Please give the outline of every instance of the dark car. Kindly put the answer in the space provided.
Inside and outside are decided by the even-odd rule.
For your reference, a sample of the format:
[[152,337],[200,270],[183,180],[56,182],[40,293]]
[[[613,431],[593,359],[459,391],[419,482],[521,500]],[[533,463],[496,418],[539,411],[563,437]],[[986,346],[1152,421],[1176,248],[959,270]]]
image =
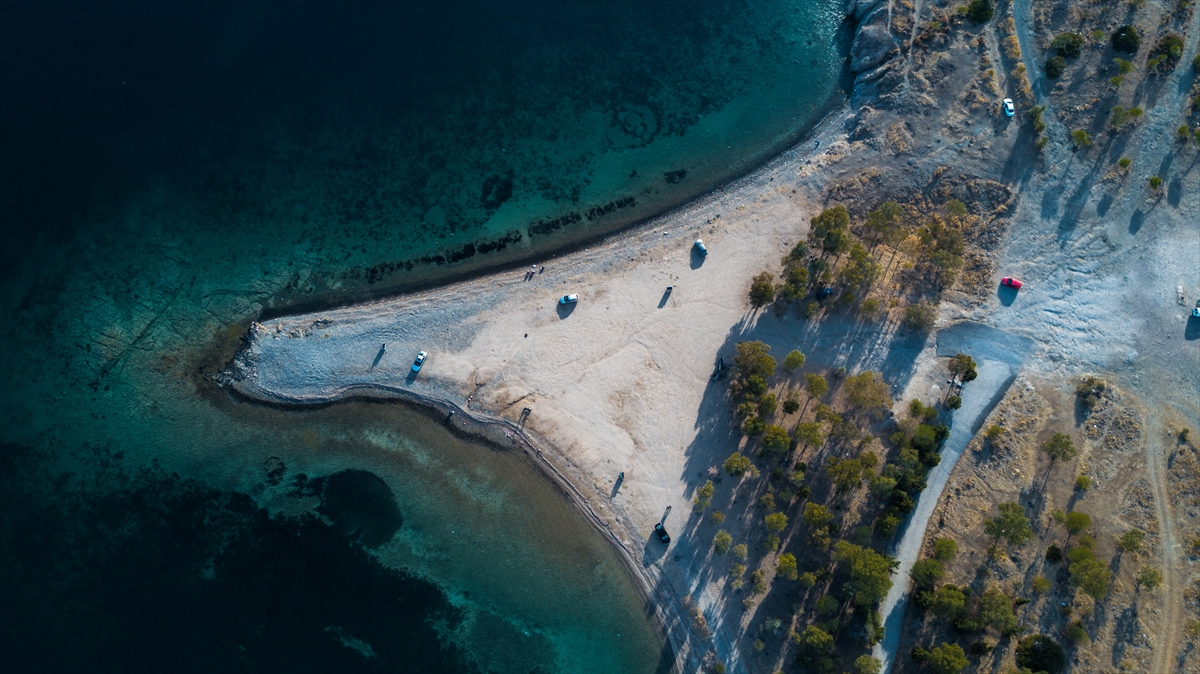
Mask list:
[[656,524],[654,532],[659,541],[666,545],[670,543],[671,539],[661,522]]
[[833,291],[832,287],[826,286],[820,290],[817,294],[817,298],[820,300],[828,297],[832,295]]

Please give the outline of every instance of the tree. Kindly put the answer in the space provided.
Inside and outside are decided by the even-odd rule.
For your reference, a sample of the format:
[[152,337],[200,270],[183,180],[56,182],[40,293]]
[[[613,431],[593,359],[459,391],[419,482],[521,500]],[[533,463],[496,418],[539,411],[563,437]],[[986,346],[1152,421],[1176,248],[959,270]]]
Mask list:
[[866,228],[875,233],[877,242],[880,238],[887,238],[893,232],[897,220],[904,210],[894,201],[884,202],[877,210],[869,213],[866,220]]
[[944,571],[941,563],[933,559],[925,559],[915,563],[910,572],[910,576],[917,587],[926,590],[933,589],[936,585],[944,576]]
[[694,499],[694,511],[699,512],[711,505],[711,500],[715,492],[715,487],[711,479],[706,482],[706,483],[697,489]]
[[833,637],[823,630],[813,625],[809,625],[802,633],[797,633],[793,635],[793,641],[811,655],[824,655],[832,650],[834,643]]
[[952,619],[962,614],[966,605],[966,598],[963,592],[951,585],[944,585],[935,592],[926,594],[926,602],[931,612],[941,617]]
[[934,558],[938,561],[949,561],[954,559],[954,555],[959,553],[959,544],[954,542],[954,538],[938,538],[934,543]]
[[1007,540],[1010,545],[1019,546],[1023,544],[1031,538],[1033,534],[1029,521],[1024,512],[1023,508],[1017,503],[1010,502],[999,504],[999,516],[988,521],[985,526],[985,533],[997,541],[1002,538]]
[[783,403],[782,407],[785,414],[792,414],[799,410],[800,404],[798,400],[794,397],[790,397]]
[[820,424],[815,422],[807,422],[796,425],[795,433],[795,437],[798,442],[803,442],[805,447],[810,446],[818,446],[822,444],[824,439],[821,433]]
[[828,390],[828,384],[826,380],[823,376],[815,374],[805,374],[806,384],[806,388],[810,396],[814,398],[819,398],[825,394]]
[[1085,129],[1079,129],[1071,133],[1072,139],[1076,147],[1079,148],[1087,147],[1092,144],[1091,137]]
[[776,512],[778,513],[772,513],[764,517],[764,523],[769,532],[776,534],[783,531],[786,527],[788,522],[786,515]]
[[994,6],[992,0],[972,0],[967,7],[965,14],[968,18],[975,23],[980,24],[986,23],[993,17],[994,11]]
[[956,644],[945,643],[928,651],[928,657],[926,663],[935,674],[956,674],[966,667],[969,663],[962,648]]
[[1062,433],[1055,433],[1050,440],[1043,444],[1042,449],[1051,459],[1051,469],[1057,460],[1062,460],[1067,461],[1073,458],[1077,452],[1069,435]]
[[755,416],[746,419],[743,425],[743,432],[750,437],[756,437],[763,434],[767,429],[767,423],[761,417]]
[[806,360],[806,356],[798,350],[793,350],[784,357],[783,366],[786,371],[790,373],[795,370],[803,366]]
[[827,508],[821,505],[810,502],[806,504],[802,517],[805,523],[810,529],[814,529],[823,528],[833,520],[832,512]]
[[768,272],[763,272],[753,278],[751,287],[749,293],[750,302],[756,309],[770,303],[775,298],[775,287],[773,283],[773,276]]
[[882,670],[882,664],[880,660],[868,655],[862,655],[855,660],[854,664],[856,674],[879,674]]
[[1008,632],[1016,626],[1017,620],[1013,610],[1013,599],[995,588],[984,591],[979,601],[979,619],[983,624],[992,626],[1004,632]]
[[780,426],[772,425],[768,425],[762,436],[762,447],[763,451],[773,453],[781,453],[786,451],[790,448],[791,440],[786,430]]
[[748,555],[748,549],[746,544],[737,544],[732,549],[734,555],[738,560],[745,561]]
[[826,209],[810,220],[811,224],[809,235],[809,241],[815,245],[819,245],[826,254],[833,255],[841,255],[849,246],[849,231],[850,217],[848,212],[844,206],[839,205]]
[[897,562],[890,557],[880,554],[869,548],[865,548],[840,540],[835,546],[834,557],[838,562],[847,563],[850,567],[850,579],[844,586],[845,591],[852,596],[856,606],[873,606],[883,599],[892,586],[890,575]]
[[1140,571],[1137,578],[1138,585],[1143,588],[1149,591],[1153,591],[1162,583],[1163,577],[1162,573],[1156,568],[1148,566],[1144,566]]
[[749,458],[744,456],[738,452],[734,452],[724,463],[724,470],[731,476],[740,476],[744,474],[752,468],[752,464]]
[[736,348],[735,363],[741,376],[747,378],[754,376],[758,376],[764,379],[772,375],[776,367],[776,362],[774,358],[769,356],[770,346],[758,340],[751,342],[738,342]]
[[1128,531],[1120,537],[1119,546],[1125,552],[1135,553],[1141,550],[1145,536],[1145,532],[1136,528]]
[[1064,521],[1064,525],[1068,532],[1072,536],[1088,529],[1091,527],[1091,521],[1089,516],[1084,513],[1072,511],[1066,514]]
[[850,249],[850,262],[841,270],[841,279],[847,286],[856,288],[872,283],[879,274],[879,266],[869,255],[865,247],[860,243],[855,242]]
[[890,407],[892,403],[891,393],[889,385],[884,382],[879,372],[867,371],[853,376],[848,376],[845,381],[845,386],[849,403],[860,411],[873,415],[881,410]]
[[790,553],[785,553],[780,555],[777,561],[777,575],[781,576],[789,580],[797,580],[798,576],[797,563],[794,555]]
[[1058,674],[1066,664],[1066,659],[1061,647],[1052,638],[1039,634],[1023,637],[1018,643],[1016,651],[1016,664],[1033,672],[1044,672],[1048,674]]
[[972,381],[977,378],[977,364],[970,355],[959,353],[950,359],[949,370],[954,377],[960,379],[963,383]]
[[1060,56],[1068,58],[1078,58],[1081,54],[1082,48],[1085,42],[1085,38],[1081,34],[1070,32],[1064,32],[1055,37],[1050,46]]
[[1136,28],[1131,25],[1122,25],[1113,34],[1111,39],[1112,45],[1115,50],[1131,54],[1135,54],[1140,46],[1140,37]]
[[1043,576],[1038,575],[1033,581],[1032,586],[1033,591],[1038,594],[1044,594],[1050,590],[1051,584],[1049,580]]
[[717,554],[722,555],[726,553],[731,547],[733,539],[730,533],[725,530],[719,530],[714,537],[714,548]]
[[765,418],[774,414],[777,408],[777,397],[773,394],[765,394],[760,397],[758,402],[757,409],[759,415]]
[[937,312],[935,306],[923,300],[915,304],[909,305],[905,310],[905,315],[904,324],[911,330],[921,332],[927,332],[933,327],[936,320]]

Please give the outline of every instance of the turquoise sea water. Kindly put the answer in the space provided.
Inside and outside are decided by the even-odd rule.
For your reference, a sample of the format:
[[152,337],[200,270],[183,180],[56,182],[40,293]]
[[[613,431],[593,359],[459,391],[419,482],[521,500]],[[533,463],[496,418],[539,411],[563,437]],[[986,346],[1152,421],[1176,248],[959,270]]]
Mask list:
[[[663,644],[612,551],[523,458],[456,440],[427,418],[394,406],[351,404],[298,413],[231,402],[208,379],[231,355],[246,324],[260,311],[354,299],[529,259],[627,225],[716,186],[796,139],[838,98],[846,38],[839,2],[443,2],[439,3],[0,3],[0,233],[2,237],[0,346],[8,383],[2,398],[4,534],[0,548],[7,610],[0,639],[19,665],[50,651],[71,663],[166,666],[168,653],[195,653],[198,668],[284,668],[283,649],[317,669],[389,668],[425,652],[442,671],[654,671],[663,663]],[[157,647],[110,648],[113,638],[158,630]],[[349,601],[360,593],[410,602]],[[304,608],[280,608],[283,596],[304,598]]]

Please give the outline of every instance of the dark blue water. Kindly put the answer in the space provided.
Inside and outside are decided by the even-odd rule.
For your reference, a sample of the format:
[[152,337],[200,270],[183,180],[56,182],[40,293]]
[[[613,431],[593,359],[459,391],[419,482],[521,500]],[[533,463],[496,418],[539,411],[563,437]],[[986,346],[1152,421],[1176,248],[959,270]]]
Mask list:
[[267,410],[232,401],[212,383],[259,312],[366,297],[540,257],[656,214],[726,181],[797,139],[839,98],[846,37],[839,0],[755,2],[491,1],[330,3],[1,2],[0,25],[0,355],[8,382],[0,403],[0,648],[17,670],[351,670],[545,672],[655,671],[671,660],[620,560],[525,460],[453,437],[419,414],[383,405],[346,405],[306,412]]

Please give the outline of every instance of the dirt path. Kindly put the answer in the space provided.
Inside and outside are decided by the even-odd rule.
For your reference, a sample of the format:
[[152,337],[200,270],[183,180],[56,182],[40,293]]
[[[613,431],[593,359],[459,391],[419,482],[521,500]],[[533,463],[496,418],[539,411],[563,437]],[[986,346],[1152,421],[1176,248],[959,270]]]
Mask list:
[[1161,595],[1164,600],[1162,618],[1154,651],[1154,672],[1165,673],[1175,671],[1172,662],[1176,653],[1183,612],[1183,593],[1178,584],[1177,573],[1182,561],[1175,533],[1175,517],[1167,485],[1167,456],[1169,449],[1164,447],[1165,429],[1154,413],[1145,413],[1146,428],[1144,449],[1147,471],[1154,493],[1156,515],[1160,524],[1160,539],[1163,581]]

